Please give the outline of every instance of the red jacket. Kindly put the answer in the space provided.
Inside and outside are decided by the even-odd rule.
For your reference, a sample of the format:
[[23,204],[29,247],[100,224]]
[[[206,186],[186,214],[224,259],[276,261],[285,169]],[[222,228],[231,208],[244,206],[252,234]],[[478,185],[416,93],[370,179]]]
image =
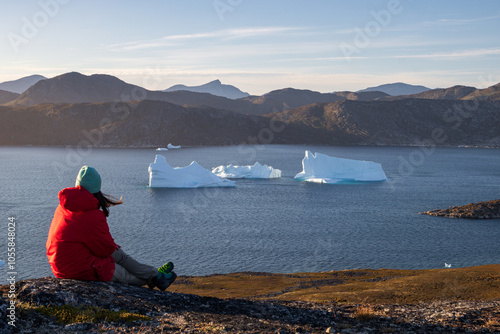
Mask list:
[[65,188],[59,192],[59,205],[56,210],[51,225],[46,245],[48,258],[52,271],[56,277],[61,278],[101,281],[111,281],[115,268],[114,259],[110,256],[119,247],[114,241],[110,233],[105,214],[99,208],[99,202],[93,195],[81,186],[72,188]]

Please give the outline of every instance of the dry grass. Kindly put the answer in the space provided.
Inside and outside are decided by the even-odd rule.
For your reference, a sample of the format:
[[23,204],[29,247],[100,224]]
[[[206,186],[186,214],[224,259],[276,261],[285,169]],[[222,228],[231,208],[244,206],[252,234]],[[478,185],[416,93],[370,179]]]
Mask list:
[[377,311],[374,310],[372,306],[368,305],[360,305],[358,306],[357,306],[353,314],[355,318],[359,320],[364,322],[372,320],[377,318],[380,316]]
[[226,331],[226,330],[225,326],[218,324],[213,323],[215,322],[208,322],[210,323],[205,323],[197,324],[196,327],[197,330],[202,333],[221,333]]
[[66,324],[77,323],[90,322],[94,323],[103,321],[120,322],[124,322],[129,323],[135,321],[148,321],[152,319],[147,316],[122,310],[120,311],[113,311],[99,307],[78,307],[69,305],[53,306],[42,306],[26,303],[20,303],[18,306],[22,312],[38,312],[46,316],[54,317],[58,323],[62,323]]
[[169,291],[202,295],[223,298],[242,298],[265,299],[298,300],[320,302],[334,301],[352,303],[413,303],[446,300],[472,300],[483,301],[500,299],[500,264],[473,267],[448,269],[416,270],[394,270],[390,269],[370,270],[351,270],[315,273],[281,274],[253,273],[236,273],[224,275],[218,275],[187,277],[180,277]]

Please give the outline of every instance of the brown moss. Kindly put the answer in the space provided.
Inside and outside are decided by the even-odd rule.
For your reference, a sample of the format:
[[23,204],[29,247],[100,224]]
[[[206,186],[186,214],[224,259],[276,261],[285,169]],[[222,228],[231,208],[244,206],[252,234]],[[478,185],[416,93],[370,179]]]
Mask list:
[[236,273],[232,274],[189,277],[184,277],[171,287],[169,291],[188,293],[221,298],[241,298],[295,300],[319,302],[342,301],[353,303],[412,303],[449,300],[488,301],[500,298],[500,264],[474,267],[448,269],[418,270],[395,270],[391,269],[369,270],[351,270],[316,273],[282,274],[254,273]]

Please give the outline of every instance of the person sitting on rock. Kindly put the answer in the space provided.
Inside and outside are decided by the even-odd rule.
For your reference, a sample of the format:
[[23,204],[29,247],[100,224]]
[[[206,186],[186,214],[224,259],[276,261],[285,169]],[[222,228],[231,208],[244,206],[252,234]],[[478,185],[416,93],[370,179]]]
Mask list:
[[140,286],[147,285],[151,288],[156,287],[163,291],[173,283],[177,276],[173,271],[173,262],[168,262],[159,268],[140,263],[124,252],[114,241],[110,233],[107,221],[110,206],[122,204],[123,200],[104,195],[101,191],[101,178],[99,174],[93,167],[83,166],[80,170],[77,177],[75,187],[65,188],[58,193],[59,203],[52,220],[46,244],[47,255],[52,271],[57,278],[86,280],[91,281],[111,281]]

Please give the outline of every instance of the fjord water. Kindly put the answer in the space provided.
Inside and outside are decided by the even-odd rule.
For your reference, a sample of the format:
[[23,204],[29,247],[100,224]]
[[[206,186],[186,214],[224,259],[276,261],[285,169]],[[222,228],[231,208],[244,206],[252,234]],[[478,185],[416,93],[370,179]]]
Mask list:
[[[153,149],[92,149],[85,151],[67,148],[13,147],[0,147],[0,164],[1,204],[4,223],[0,243],[0,260],[7,260],[7,217],[16,216],[16,267],[18,279],[52,276],[45,254],[45,242],[53,213],[58,203],[57,194],[61,188],[73,186],[79,168],[85,164],[94,166],[103,178],[102,192],[124,198],[124,205],[112,207],[108,222],[115,241],[138,260],[158,266],[169,260],[174,262],[178,273],[184,275],[200,275],[241,271],[284,272],[325,271],[358,268],[391,268],[412,269],[443,268],[445,262],[457,267],[499,263],[500,220],[451,219],[421,215],[417,212],[499,198],[500,172],[500,150],[471,148],[359,147],[298,146],[269,145],[261,146],[183,148],[166,152],[157,152]],[[164,154],[171,166],[185,166],[195,159],[201,166],[209,169],[224,164],[250,165],[257,161],[282,170],[282,178],[270,180],[237,180],[237,188],[171,189],[148,189],[148,167],[157,153]],[[333,185],[316,184],[294,181],[293,176],[302,170],[301,161],[306,149],[342,158],[374,161],[382,164],[389,180],[385,182]],[[0,271],[6,277],[6,264]]]

